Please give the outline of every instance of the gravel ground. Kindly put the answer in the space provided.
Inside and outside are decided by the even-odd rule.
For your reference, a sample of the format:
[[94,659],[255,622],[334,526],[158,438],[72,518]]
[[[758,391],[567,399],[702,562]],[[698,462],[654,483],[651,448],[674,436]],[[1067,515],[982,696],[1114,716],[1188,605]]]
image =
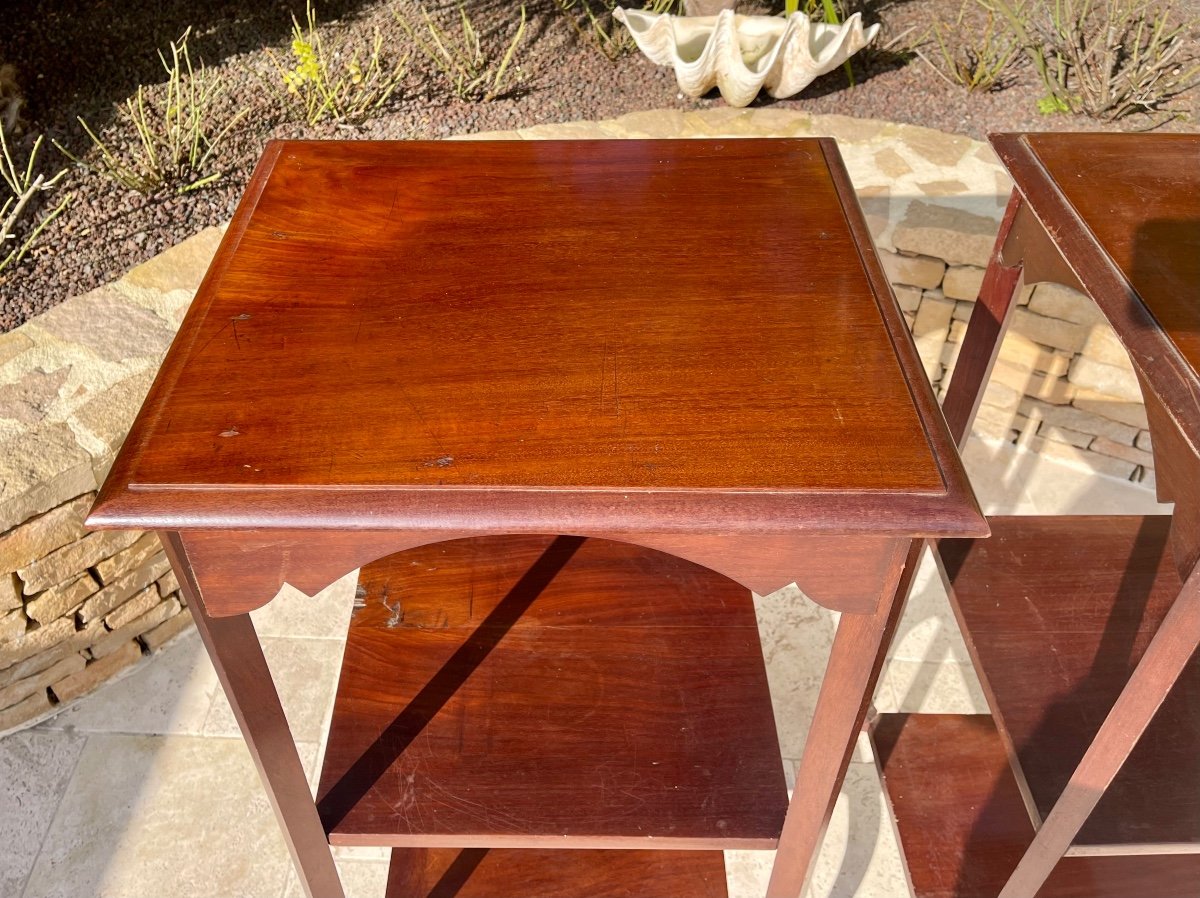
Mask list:
[[[8,330],[60,301],[104,283],[203,228],[229,218],[265,141],[271,137],[428,138],[581,119],[603,119],[650,108],[701,109],[723,104],[716,94],[695,101],[680,94],[671,73],[633,52],[614,63],[577,38],[551,0],[528,0],[529,25],[517,59],[523,80],[514,94],[485,103],[460,102],[428,64],[414,56],[402,86],[375,118],[359,126],[309,125],[290,119],[266,82],[279,81],[264,48],[288,56],[291,8],[303,15],[302,1],[182,0],[4,0],[0,6],[0,62],[14,63],[25,98],[26,138],[43,131],[80,155],[90,146],[74,118],[81,115],[117,147],[132,140],[114,129],[114,106],[135,93],[139,84],[159,85],[165,76],[155,52],[192,25],[192,52],[229,77],[221,109],[250,111],[225,145],[215,166],[223,175],[214,185],[186,194],[142,195],[74,168],[60,185],[75,198],[22,263],[0,276],[0,330]],[[1109,127],[1077,116],[1042,117],[1034,107],[1041,92],[1029,65],[1016,65],[1004,90],[972,94],[939,78],[919,59],[907,62],[893,53],[868,51],[855,58],[856,85],[850,89],[841,70],[821,78],[794,100],[757,102],[808,111],[895,120],[983,138],[988,131],[1042,129],[1079,130]],[[318,5],[327,47],[368,39],[378,27],[387,48],[408,46],[386,0],[328,0]],[[870,0],[866,18],[884,23],[880,43],[910,44],[934,21],[954,22],[961,0]],[[510,0],[465,0],[473,20],[492,47],[515,27],[518,5]],[[1168,130],[1194,130],[1200,108],[1200,91],[1193,90],[1180,107],[1191,118],[1167,124]],[[455,14],[452,0],[434,0],[426,5],[442,17]],[[1182,11],[1200,14],[1200,0],[1183,0]],[[1126,120],[1122,127],[1144,129],[1147,121]],[[49,149],[46,166],[59,164],[57,151]],[[962,33],[979,33],[978,21]]]

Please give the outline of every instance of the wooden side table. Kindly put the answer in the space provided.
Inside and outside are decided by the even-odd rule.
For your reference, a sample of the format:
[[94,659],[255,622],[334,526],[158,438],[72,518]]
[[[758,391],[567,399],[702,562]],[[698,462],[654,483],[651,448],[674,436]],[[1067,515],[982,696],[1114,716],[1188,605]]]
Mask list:
[[1200,457],[1200,137],[1192,135],[1012,134],[991,138],[1016,185],[944,405],[953,434],[965,440],[1022,284],[1053,280],[1090,294],[1121,340],[1141,381],[1153,442],[1159,499],[1176,503],[1172,516],[993,517],[988,541],[942,540],[936,553],[993,717],[893,716],[882,719],[874,734],[916,891],[921,896],[1094,896],[1196,896],[1200,892],[1200,659],[1192,657],[1200,638]]
[[[722,847],[779,847],[769,894],[798,897],[836,796],[900,609],[893,599],[915,539],[987,533],[831,140],[270,144],[89,520],[91,526],[160,530],[310,896],[342,896],[329,843],[393,846],[390,895],[724,895]],[[310,593],[364,564],[317,802],[313,801],[248,613],[271,600],[285,580]],[[842,615],[790,807],[787,803],[749,589],[767,594],[791,582]]]

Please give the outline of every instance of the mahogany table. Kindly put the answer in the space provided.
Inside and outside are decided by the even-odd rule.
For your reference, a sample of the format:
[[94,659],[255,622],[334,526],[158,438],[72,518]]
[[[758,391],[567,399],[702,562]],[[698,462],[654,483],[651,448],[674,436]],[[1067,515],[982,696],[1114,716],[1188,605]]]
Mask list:
[[1067,284],[1090,295],[1124,346],[1141,382],[1152,437],[1159,500],[1175,503],[1173,514],[1157,516],[1040,516],[992,518],[990,540],[941,540],[936,555],[993,716],[888,716],[873,733],[916,892],[922,898],[1061,898],[1194,898],[1200,891],[1200,658],[1193,657],[1200,638],[1200,323],[1200,135],[1010,134],[990,139],[1016,183],[943,407],[956,439],[965,440],[1021,287],[1041,280]]
[[[723,848],[779,848],[769,894],[798,897],[825,828],[898,615],[896,585],[921,537],[984,536],[985,526],[882,270],[833,141],[810,140],[394,143],[290,142],[270,144],[88,521],[92,526],[159,530],[310,895],[342,896],[329,844],[392,846],[391,896],[724,896]],[[310,593],[363,565],[317,800],[311,795],[249,616],[288,582]],[[789,807],[749,590],[767,594],[794,581],[815,601],[843,613]]]

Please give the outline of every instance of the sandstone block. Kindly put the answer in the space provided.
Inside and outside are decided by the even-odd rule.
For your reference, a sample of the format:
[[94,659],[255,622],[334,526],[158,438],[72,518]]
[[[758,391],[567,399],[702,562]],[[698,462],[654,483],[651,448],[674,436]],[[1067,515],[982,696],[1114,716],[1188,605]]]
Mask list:
[[86,573],[68,584],[56,586],[38,594],[27,603],[26,612],[30,618],[41,623],[47,623],[54,619],[75,611],[84,600],[99,588],[94,578]]
[[0,334],[0,366],[35,346],[34,341],[19,330],[15,330]]
[[1024,394],[998,381],[993,380],[989,383],[984,392],[981,403],[997,409],[1008,411],[1016,411],[1020,406]]
[[1014,309],[1010,332],[1014,332],[1036,343],[1074,353],[1080,351],[1087,336],[1087,328],[1067,321],[1043,316],[1022,308]]
[[147,651],[155,652],[168,643],[176,636],[188,629],[194,623],[190,610],[183,608],[180,612],[168,618],[165,622],[141,635],[139,639]]
[[58,398],[60,389],[70,373],[71,365],[47,369],[40,366],[4,383],[0,383],[0,418],[7,419],[29,426],[35,425],[45,418]]
[[22,607],[23,603],[22,595],[18,579],[11,573],[0,574],[0,612]]
[[1154,460],[1151,453],[1128,445],[1118,443],[1103,437],[1097,437],[1089,448],[1093,451],[1101,454],[1131,462],[1149,468],[1154,467]]
[[981,405],[972,426],[972,433],[984,439],[1001,440],[1009,440],[1014,431],[1020,432],[1028,422],[1024,417],[1019,415],[1014,410],[1003,410],[990,405]]
[[0,662],[0,688],[48,667],[70,654],[78,653],[87,648],[90,643],[105,633],[102,623],[98,621],[89,627],[60,634],[62,638],[45,649],[31,654],[19,661],[5,666]]
[[921,303],[916,314],[916,323],[914,327],[914,338],[918,338],[928,335],[937,335],[940,341],[944,341],[949,331],[955,303],[941,296],[939,292],[934,290],[928,290],[923,293]]
[[893,290],[896,296],[898,304],[903,312],[912,313],[916,312],[921,301],[922,291],[915,287],[903,285],[894,285]]
[[79,619],[85,623],[101,618],[162,576],[170,569],[166,556],[160,554],[144,566],[119,577],[110,584],[101,589],[83,603],[78,612]]
[[0,573],[13,572],[62,547],[81,538],[84,534],[83,521],[95,495],[88,493],[27,521],[0,537]]
[[122,649],[124,644],[161,624],[168,618],[178,613],[180,609],[178,601],[172,599],[161,602],[149,611],[144,613],[122,627],[113,631],[90,646],[90,654],[98,660]]
[[165,598],[172,593],[179,591],[179,583],[173,570],[170,570],[157,581],[157,586],[160,596]]
[[93,661],[80,671],[62,679],[50,686],[50,690],[61,704],[69,702],[93,690],[109,680],[122,670],[138,662],[142,656],[140,644],[132,639],[116,647],[103,658]]
[[1141,402],[1142,398],[1139,384],[1136,376],[1131,370],[1101,363],[1080,355],[1072,362],[1068,377],[1071,383],[1078,387],[1101,393],[1129,402]]
[[1084,356],[1100,362],[1124,368],[1132,368],[1127,353],[1110,326],[1105,323],[1093,325],[1081,351]]
[[18,575],[24,584],[25,595],[32,595],[54,585],[73,579],[81,572],[133,544],[141,534],[135,531],[101,531],[92,533],[18,570]]
[[1091,390],[1076,389],[1072,405],[1091,413],[1144,430],[1151,425],[1146,422],[1146,407],[1140,402],[1129,402]]
[[197,289],[215,253],[226,227],[219,225],[206,228],[127,273],[123,279],[137,286],[154,288],[166,292],[178,289],[193,291]]
[[998,229],[998,220],[946,205],[914,201],[909,206],[904,218],[893,231],[893,245],[901,251],[943,259],[954,264],[965,264],[985,269],[990,258]]
[[75,410],[71,417],[100,439],[112,453],[121,446],[157,372],[157,368],[153,367],[115,384]]
[[957,301],[953,317],[955,321],[960,321],[965,324],[969,322],[974,310],[974,302]]
[[1087,450],[1082,450],[1064,443],[1033,437],[1029,443],[1029,449],[1048,458],[1059,460],[1078,467],[1116,478],[1127,480],[1137,471],[1137,465]]
[[1052,404],[1061,405],[1069,404],[1078,390],[1063,377],[1054,377],[1038,374],[1027,393],[1027,394],[1043,400]]
[[43,670],[0,689],[0,709],[8,708],[36,692],[43,691],[53,683],[82,670],[85,665],[85,659],[79,653],[73,653],[62,658],[54,664]]
[[1027,368],[1054,376],[1061,376],[1067,373],[1069,366],[1069,358],[1057,354],[1042,347],[1029,338],[1010,329],[1001,345],[999,359]]
[[953,265],[948,268],[943,279],[942,289],[946,296],[958,300],[974,302],[978,297],[982,284],[985,269],[973,266]]
[[1077,389],[1071,404],[1085,411],[1144,430],[1148,428],[1148,422],[1144,405],[1140,402],[1131,402],[1086,389]]
[[1037,432],[1038,436],[1057,442],[1064,443],[1085,450],[1097,438],[1093,435],[1046,423],[1042,423]]
[[140,567],[162,551],[157,535],[153,533],[145,533],[126,549],[96,564],[95,570],[102,584],[107,585],[111,583],[121,575]]
[[905,285],[923,288],[935,288],[940,284],[947,265],[939,259],[920,256],[909,256],[892,253],[881,249],[879,255],[889,281],[894,285]]
[[64,342],[85,347],[106,361],[117,362],[133,359],[158,358],[164,353],[173,338],[174,332],[163,319],[147,309],[135,304],[114,285],[107,285],[57,305],[36,319],[36,327]]
[[25,613],[21,608],[0,614],[0,645],[11,644],[21,640],[26,633],[28,620]]
[[1036,285],[1027,307],[1032,311],[1042,315],[1088,326],[1105,322],[1103,316],[1089,297],[1069,287],[1051,283],[1041,283]]
[[1135,447],[1146,452],[1152,452],[1152,440],[1151,435],[1147,430],[1142,430],[1135,439]]
[[144,589],[109,613],[104,619],[105,625],[111,630],[116,630],[128,624],[158,604],[162,599],[156,587],[152,584]]
[[1021,412],[1034,420],[1080,432],[1097,436],[1104,436],[1114,441],[1132,446],[1137,434],[1137,429],[1113,420],[1094,415],[1072,406],[1060,405],[1053,405],[1033,399],[1024,399],[1021,403]]
[[17,704],[5,710],[0,712],[0,735],[50,714],[53,708],[46,690],[41,690],[31,695]]
[[78,444],[70,428],[63,424],[38,427],[35,440],[27,434],[0,445],[0,533],[34,516],[47,511],[96,488],[96,483],[90,457]]
[[27,630],[24,637],[15,644],[0,646],[0,669],[10,666],[66,641],[76,633],[73,620],[61,618],[49,624]]

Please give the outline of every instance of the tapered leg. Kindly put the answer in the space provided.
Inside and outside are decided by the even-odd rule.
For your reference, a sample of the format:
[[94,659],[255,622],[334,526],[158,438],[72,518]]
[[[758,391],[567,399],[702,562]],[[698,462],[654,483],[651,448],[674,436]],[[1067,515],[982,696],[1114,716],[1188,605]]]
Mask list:
[[274,809],[307,898],[345,898],[324,831],[294,741],[249,614],[215,618],[208,615],[179,534],[167,532],[160,535],[200,633]]
[[960,448],[965,444],[996,360],[1023,282],[1021,266],[1006,266],[1003,260],[1004,246],[1017,223],[1022,206],[1020,195],[1014,191],[1010,199],[984,279],[980,289],[942,406],[950,433]]
[[873,695],[888,646],[896,628],[911,580],[910,570],[914,570],[925,542],[916,539],[886,585],[880,607],[872,614],[843,613],[839,622],[797,776],[793,796],[787,812],[767,893],[768,898],[799,898],[811,872],[812,864],[831,816],[847,767]]
[[1179,596],[1163,620],[1134,671],[1059,798],[1001,893],[1001,898],[1030,898],[1035,895],[1072,843],[1081,828],[1125,762],[1200,642],[1200,572],[1193,571]]

